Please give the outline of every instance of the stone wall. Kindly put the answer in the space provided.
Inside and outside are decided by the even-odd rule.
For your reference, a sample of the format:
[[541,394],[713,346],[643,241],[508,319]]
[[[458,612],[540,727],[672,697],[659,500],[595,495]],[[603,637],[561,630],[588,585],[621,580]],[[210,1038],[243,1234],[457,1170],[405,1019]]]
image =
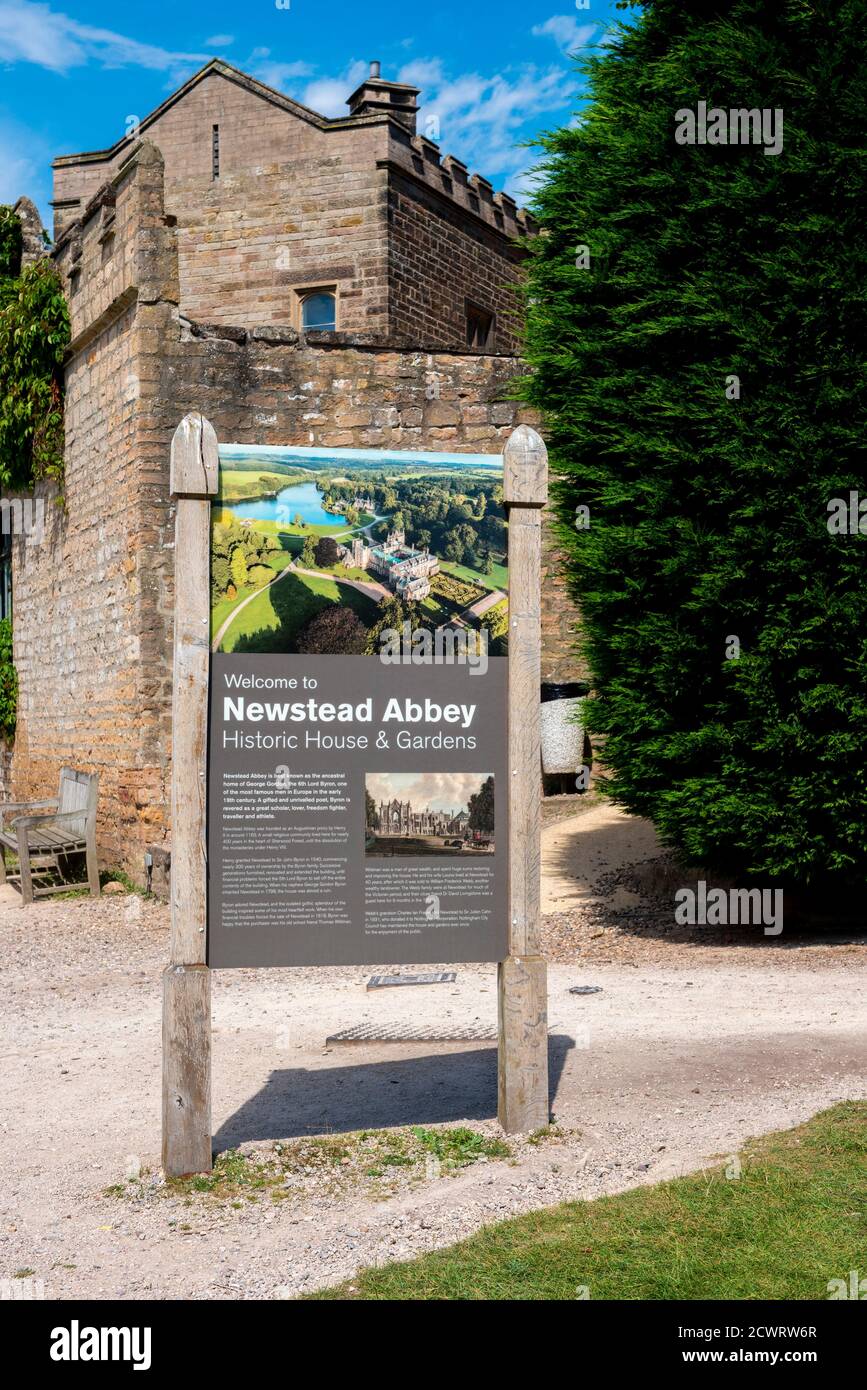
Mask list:
[[300,324],[301,292],[319,287],[336,291],[338,329],[351,332],[388,332],[388,256],[384,210],[385,184],[373,161],[357,162],[362,152],[356,140],[342,157],[331,149],[297,159],[291,166],[279,165],[226,177],[204,189],[194,184],[176,195],[172,205],[178,209],[181,293],[184,310],[191,318],[213,323],[253,325]]
[[[185,312],[192,318],[218,323],[292,323],[296,305],[292,289],[331,284],[339,285],[340,323],[345,329],[387,331],[387,259],[385,243],[384,180],[376,165],[387,149],[387,124],[330,130],[286,107],[263,99],[248,87],[213,71],[149,123],[146,137],[159,148],[165,163],[165,212],[177,225],[181,297]],[[128,145],[99,159],[67,157],[55,167],[55,198],[64,205],[81,185],[92,198],[97,169],[109,181],[130,149]],[[219,175],[213,177],[214,126],[218,133]]]
[[391,171],[389,182],[389,224],[391,319],[393,331],[439,342],[465,342],[467,308],[470,303],[495,316],[489,350],[512,355],[518,351],[520,254],[515,247],[503,247],[501,237],[480,218],[472,217],[461,207],[399,171]]
[[[170,677],[161,622],[158,654],[147,642],[153,622],[153,578],[165,561],[165,536],[154,534],[142,489],[149,429],[146,347],[154,315],[170,315],[178,294],[162,210],[162,163],[155,151],[145,146],[87,212],[81,224],[57,248],[57,263],[69,294],[73,337],[66,372],[65,501],[47,488],[39,489],[48,500],[44,543],[21,537],[16,542],[13,579],[14,644],[20,687],[12,776],[15,799],[54,794],[63,763],[101,774],[99,842],[103,861],[135,863],[144,844],[167,833],[167,808],[165,699]],[[161,665],[154,690],[153,655]]]
[[564,572],[564,557],[557,545],[552,514],[546,511],[543,515],[541,595],[542,662],[541,667],[541,678],[544,683],[564,683],[578,680],[590,682],[589,669],[576,652],[578,625],[578,611],[570,596]]
[[0,800],[9,801],[14,799],[12,788],[13,784],[12,767],[14,742],[10,744],[6,739],[0,738]]
[[[177,219],[181,295],[184,312],[194,319],[225,324],[297,324],[297,289],[335,285],[338,290],[338,326],[347,331],[388,331],[387,260],[383,177],[376,166],[387,145],[387,126],[325,130],[271,104],[215,73],[156,122],[149,136],[163,152],[167,169],[166,210]],[[211,178],[213,124],[219,125],[220,175]]]
[[114,140],[105,150],[61,156],[54,161],[55,236],[59,237],[101,186],[112,178],[142,136],[163,150],[166,166],[167,204],[175,201],[174,194],[188,184],[205,187],[212,182],[213,125],[220,126],[220,177],[255,171],[258,166],[287,160],[304,148],[309,131],[314,136],[324,123],[315,119],[312,125],[298,105],[275,94],[275,101],[264,101],[250,91],[254,84],[244,80],[234,81],[217,63],[175,93],[154,112],[142,119],[140,137],[136,112],[124,118],[132,129],[111,131]]
[[[299,291],[325,286],[337,288],[338,329],[353,334],[374,333],[382,340],[406,338],[456,350],[465,347],[467,300],[497,316],[496,352],[514,353],[519,254],[512,241],[532,225],[514,202],[452,157],[440,158],[438,148],[384,113],[327,120],[223,64],[215,63],[145,120],[147,140],[159,148],[165,161],[165,212],[177,228],[181,309],[191,319],[210,324],[299,327]],[[123,138],[109,150],[55,160],[56,235],[61,236],[128,158],[134,142]],[[219,142],[219,174],[213,168],[215,126]]]
[[499,451],[515,424],[532,417],[530,411],[505,398],[513,380],[524,370],[517,359],[492,355],[400,350],[352,341],[349,335],[341,342],[299,341],[290,329],[203,328],[189,324],[165,350],[161,366],[164,394],[171,395],[180,414],[198,408],[212,420],[222,441],[248,443],[483,452]]
[[[275,324],[202,326],[179,309],[178,228],[165,212],[163,159],[153,145],[141,144],[57,244],[57,263],[70,296],[73,337],[67,369],[66,506],[50,505],[44,543],[16,540],[14,583],[15,658],[21,681],[20,712],[10,779],[16,799],[53,792],[62,763],[101,773],[99,844],[102,863],[123,866],[141,880],[144,847],[169,842],[174,515],[168,494],[169,446],[178,421],[191,409],[207,414],[224,442],[494,452],[527,412],[506,397],[522,366],[516,358],[488,353],[455,353],[395,345],[372,334],[306,335]],[[546,642],[561,640],[546,621]]]

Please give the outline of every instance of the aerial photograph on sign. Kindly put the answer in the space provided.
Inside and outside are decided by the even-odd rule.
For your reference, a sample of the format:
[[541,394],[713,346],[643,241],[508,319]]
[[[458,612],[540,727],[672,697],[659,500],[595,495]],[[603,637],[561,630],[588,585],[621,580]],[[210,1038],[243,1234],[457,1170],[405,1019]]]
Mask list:
[[419,855],[478,855],[494,853],[494,776],[490,774],[437,772],[433,773],[367,773],[365,781],[365,851],[368,856]]
[[483,641],[489,655],[507,654],[507,532],[503,499],[501,455],[489,455],[237,445],[220,446],[220,491],[212,509],[211,648],[221,652],[368,655],[380,653],[382,631],[440,632]]

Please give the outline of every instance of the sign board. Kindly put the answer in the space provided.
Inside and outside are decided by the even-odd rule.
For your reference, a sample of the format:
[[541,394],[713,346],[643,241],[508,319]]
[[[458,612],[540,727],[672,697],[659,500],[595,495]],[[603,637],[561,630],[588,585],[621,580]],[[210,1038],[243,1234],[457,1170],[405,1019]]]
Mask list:
[[507,545],[501,456],[220,445],[220,493],[211,506],[211,633],[208,784],[208,965],[219,967],[494,961],[508,953],[507,616]]

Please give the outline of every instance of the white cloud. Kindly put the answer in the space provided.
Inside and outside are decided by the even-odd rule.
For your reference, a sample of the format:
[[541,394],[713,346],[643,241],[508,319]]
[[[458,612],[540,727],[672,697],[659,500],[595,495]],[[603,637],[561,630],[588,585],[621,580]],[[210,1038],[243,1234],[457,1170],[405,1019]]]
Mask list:
[[308,84],[299,99],[305,105],[327,117],[343,117],[348,115],[347,98],[355,89],[369,72],[369,64],[363,61],[355,60],[349,64],[342,77],[336,78],[318,78]]
[[536,170],[536,164],[532,161],[508,177],[504,185],[504,190],[521,206],[528,205],[539,183],[541,176]]
[[580,25],[574,17],[565,15],[551,17],[541,25],[533,26],[531,33],[537,37],[550,36],[565,53],[574,53],[589,42],[598,26],[594,24]]
[[[368,63],[353,59],[340,77],[315,77],[316,67],[304,61],[282,62],[273,56],[270,48],[258,47],[253,49],[243,66],[246,71],[269,86],[285,92],[296,100],[325,116],[334,118],[348,115],[347,98],[369,71]],[[313,79],[304,86],[298,81],[305,78]]]
[[396,81],[420,87],[424,90],[441,84],[444,80],[442,63],[440,59],[415,59],[404,65],[399,72]]
[[352,89],[339,79],[320,78],[309,84],[299,99],[305,105],[322,115],[333,118],[349,115],[346,105],[346,97]]
[[26,195],[36,203],[45,224],[50,233],[52,222],[49,200],[52,195],[50,185],[50,165],[51,153],[44,141],[31,130],[14,121],[4,120],[0,122],[0,203],[13,204],[18,197]]
[[268,57],[268,50],[259,51],[257,62],[245,64],[245,69],[260,81],[277,90],[283,90],[295,79],[311,76],[315,70],[313,66],[303,61],[287,63]]
[[24,0],[0,0],[0,61],[31,63],[62,73],[94,61],[105,67],[138,66],[153,70],[171,72],[175,69],[185,69],[191,62],[204,63],[209,55],[171,51],[126,37],[113,31],[81,24],[64,14],[52,10],[50,5]]
[[448,78],[439,59],[410,62],[398,73],[398,79],[422,88],[422,103],[417,128],[424,134],[436,122],[439,133],[436,138],[443,151],[456,155],[472,170],[487,176],[498,175],[511,195],[526,194],[528,170],[534,159],[520,143],[530,121],[548,113],[562,112],[574,98],[574,79],[561,65],[543,68],[528,64],[519,69],[506,69],[490,77],[475,73]]
[[220,33],[210,36],[204,40],[205,47],[211,50],[217,50],[229,47],[234,43],[234,36]]

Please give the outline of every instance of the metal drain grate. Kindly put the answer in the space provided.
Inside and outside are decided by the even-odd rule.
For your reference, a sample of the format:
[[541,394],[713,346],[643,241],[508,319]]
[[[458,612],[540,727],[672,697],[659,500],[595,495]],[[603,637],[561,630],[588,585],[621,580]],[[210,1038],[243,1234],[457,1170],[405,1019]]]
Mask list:
[[405,1042],[410,1041],[439,1043],[444,1042],[484,1041],[497,1040],[498,1034],[496,1025],[477,1023],[464,1025],[429,1027],[398,1023],[385,1025],[377,1023],[362,1023],[338,1031],[328,1036],[325,1043]]
[[390,987],[424,985],[444,983],[452,983],[456,981],[456,972],[452,971],[441,972],[399,975],[372,975],[367,984],[367,990]]

